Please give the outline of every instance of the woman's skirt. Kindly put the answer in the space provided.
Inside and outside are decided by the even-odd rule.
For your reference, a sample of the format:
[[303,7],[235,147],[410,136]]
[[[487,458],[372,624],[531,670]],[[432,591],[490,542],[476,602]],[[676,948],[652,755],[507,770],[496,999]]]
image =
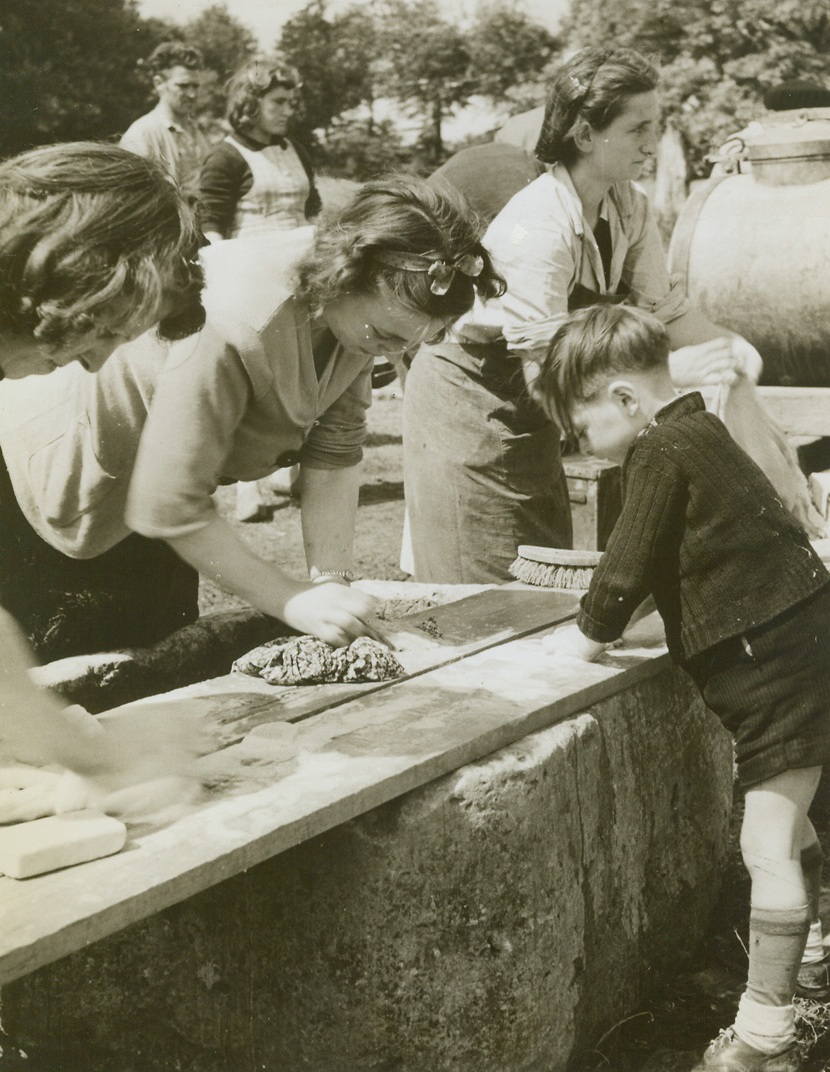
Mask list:
[[568,492],[561,460],[559,430],[528,395],[519,360],[508,355],[504,346],[460,346],[445,344],[420,349],[407,376],[404,394],[404,474],[416,580],[437,583],[488,583],[510,581],[509,569],[521,544],[571,547],[572,531]]

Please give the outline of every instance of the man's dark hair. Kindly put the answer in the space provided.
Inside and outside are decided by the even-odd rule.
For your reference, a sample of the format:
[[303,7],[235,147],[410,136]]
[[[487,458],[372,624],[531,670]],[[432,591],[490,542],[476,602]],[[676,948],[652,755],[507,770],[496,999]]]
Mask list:
[[204,68],[204,60],[199,50],[180,41],[166,41],[157,46],[142,66],[152,75],[158,75],[169,69],[179,66],[192,70],[198,70]]

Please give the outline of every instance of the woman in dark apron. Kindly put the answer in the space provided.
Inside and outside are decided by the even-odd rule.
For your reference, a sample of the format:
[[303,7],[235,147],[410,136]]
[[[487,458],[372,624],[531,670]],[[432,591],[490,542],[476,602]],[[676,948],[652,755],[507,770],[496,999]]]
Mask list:
[[537,155],[547,166],[543,174],[517,192],[491,223],[483,241],[508,286],[505,294],[460,319],[448,341],[420,348],[407,379],[404,406],[405,484],[416,580],[440,583],[504,582],[520,544],[571,546],[570,508],[561,460],[559,430],[547,420],[530,392],[536,361],[568,311],[598,301],[627,300],[652,312],[667,325],[674,350],[672,370],[679,385],[717,382],[740,363],[729,339],[732,333],[714,325],[690,307],[684,294],[669,278],[660,235],[645,194],[635,183],[656,152],[659,118],[657,69],[633,50],[589,48],[577,53],[560,71],[551,85]]

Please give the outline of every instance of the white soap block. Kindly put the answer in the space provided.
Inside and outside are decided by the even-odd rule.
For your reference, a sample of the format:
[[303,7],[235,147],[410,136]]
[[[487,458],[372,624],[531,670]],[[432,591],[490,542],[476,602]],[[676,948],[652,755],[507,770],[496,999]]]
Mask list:
[[29,877],[119,852],[126,842],[127,830],[123,823],[98,811],[83,810],[50,816],[0,829],[0,873],[16,879]]

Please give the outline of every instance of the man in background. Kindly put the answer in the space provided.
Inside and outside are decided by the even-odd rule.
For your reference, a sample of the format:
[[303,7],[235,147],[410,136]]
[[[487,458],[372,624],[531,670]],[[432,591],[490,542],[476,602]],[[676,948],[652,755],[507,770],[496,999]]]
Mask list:
[[185,196],[196,196],[201,163],[210,148],[210,142],[194,120],[204,63],[198,50],[181,42],[171,41],[158,45],[144,65],[150,72],[159,102],[153,110],[135,121],[121,137],[120,146],[161,163],[176,180]]

